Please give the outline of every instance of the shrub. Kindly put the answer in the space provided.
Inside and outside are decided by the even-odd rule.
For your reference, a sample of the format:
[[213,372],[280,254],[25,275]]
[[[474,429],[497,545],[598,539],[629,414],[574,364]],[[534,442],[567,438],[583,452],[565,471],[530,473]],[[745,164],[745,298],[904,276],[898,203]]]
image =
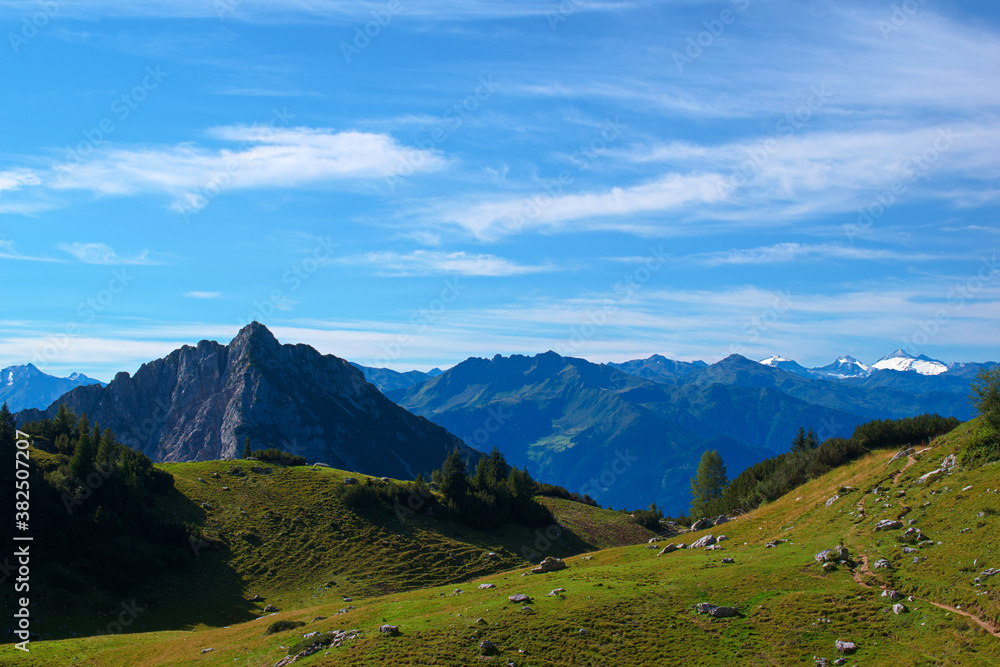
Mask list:
[[286,466],[302,466],[306,465],[306,461],[305,457],[288,453],[276,448],[270,448],[262,450],[254,450],[252,453],[252,458],[265,462],[275,463]]
[[303,626],[306,624],[301,621],[280,620],[272,623],[266,630],[265,634],[268,635],[295,629]]

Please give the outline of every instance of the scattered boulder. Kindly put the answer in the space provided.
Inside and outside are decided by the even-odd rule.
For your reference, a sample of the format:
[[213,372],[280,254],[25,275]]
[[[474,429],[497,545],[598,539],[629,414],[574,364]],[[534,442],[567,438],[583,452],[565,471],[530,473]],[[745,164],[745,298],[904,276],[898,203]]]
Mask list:
[[552,590],[552,591],[545,596],[556,596],[560,594],[565,592],[565,589],[560,587]]
[[723,558],[721,562],[725,564],[728,563],[735,563],[735,562],[734,558],[728,557],[727,558]]
[[891,568],[891,563],[887,559],[883,558],[876,561],[872,567],[875,569],[887,569]]
[[915,483],[929,483],[935,480],[940,477],[944,473],[944,469],[940,468],[924,474],[916,480],[915,479]]
[[902,538],[907,541],[916,542],[922,541],[927,539],[920,529],[915,527],[910,527],[903,533]]
[[259,594],[255,595],[249,599],[249,601],[254,602],[259,602],[264,600],[266,598],[264,598]]
[[714,524],[717,526],[726,523],[730,520],[726,515],[721,515],[714,520]]
[[911,455],[915,452],[914,448],[910,448],[906,448],[899,451],[890,459],[890,463],[891,462],[907,457]]
[[399,626],[393,625],[385,624],[378,627],[379,633],[392,637],[398,636],[401,634],[400,631]]
[[493,656],[499,654],[499,649],[489,640],[483,640],[479,645],[480,650],[480,654],[484,656]]
[[552,556],[548,556],[539,565],[531,569],[531,572],[536,574],[545,573],[566,569],[567,566],[563,560]]
[[875,531],[894,530],[904,527],[901,521],[892,519],[883,519],[878,521],[874,529]]
[[829,507],[841,497],[838,495],[834,495],[825,502],[825,507]]
[[491,589],[496,587],[495,584],[489,583],[483,583],[485,584],[481,584],[477,587],[480,589]]
[[941,469],[946,470],[954,467],[957,463],[956,455],[953,453],[945,457],[941,465]]
[[487,625],[488,623],[484,618],[480,617],[478,618],[477,618],[475,622],[476,624],[480,624]]
[[275,605],[271,604],[266,605],[263,610],[266,613],[274,613],[278,611],[278,609]]
[[722,618],[726,617],[730,617],[738,615],[738,609],[735,607],[718,606],[711,603],[703,602],[696,605],[697,612],[700,614],[708,614],[714,617]]
[[713,522],[706,518],[703,518],[692,524],[691,529],[690,527],[691,532],[696,532],[706,528],[710,528],[713,527]]
[[835,570],[837,566],[836,562],[824,562],[822,565],[822,569],[829,572]]
[[905,605],[901,603],[896,603],[898,604],[893,605],[893,612],[898,615],[904,613],[908,611]]
[[721,535],[716,539],[717,543],[720,543],[729,539],[726,535]]
[[687,549],[688,547],[688,545],[687,544],[682,542],[683,543],[678,543],[676,548],[679,549]]
[[207,502],[203,502],[201,505],[202,508],[208,510],[212,509],[211,508],[211,505]]
[[647,544],[655,544],[660,541],[660,538],[659,537],[655,537],[648,540]]
[[717,540],[713,535],[709,534],[699,539],[690,545],[690,548],[694,549],[703,548],[716,544]]
[[531,603],[531,599],[527,594],[518,593],[508,596],[509,601],[516,604],[523,603]]
[[788,541],[784,539],[777,539],[772,541],[765,544],[765,548],[774,548],[783,543]]
[[888,597],[892,600],[901,600],[904,596],[897,591],[893,590],[884,590],[880,597]]
[[346,477],[342,482],[346,485],[353,485],[358,483],[357,479],[352,477]]
[[835,646],[838,652],[843,653],[853,653],[857,647],[855,643],[853,642],[840,639],[836,639]]
[[657,556],[668,554],[674,551],[678,548],[675,544],[669,543],[662,548],[658,553]]

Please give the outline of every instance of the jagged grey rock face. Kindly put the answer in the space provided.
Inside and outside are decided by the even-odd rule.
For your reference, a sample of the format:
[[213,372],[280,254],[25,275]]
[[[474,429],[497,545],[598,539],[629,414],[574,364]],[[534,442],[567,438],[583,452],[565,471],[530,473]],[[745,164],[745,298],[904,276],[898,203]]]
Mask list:
[[26,415],[26,419],[54,416],[60,403],[117,434],[120,441],[148,455],[153,461],[186,461],[237,458],[242,454],[244,437],[249,436],[254,449],[273,447],[336,467],[359,472],[408,479],[437,467],[454,447],[472,451],[444,429],[397,406],[366,381],[362,372],[334,355],[323,355],[308,345],[281,345],[266,327],[256,322],[244,327],[228,346],[210,340],[182,347],[166,357],[144,364],[133,376],[120,372],[109,385],[80,387],[66,394],[41,414]]

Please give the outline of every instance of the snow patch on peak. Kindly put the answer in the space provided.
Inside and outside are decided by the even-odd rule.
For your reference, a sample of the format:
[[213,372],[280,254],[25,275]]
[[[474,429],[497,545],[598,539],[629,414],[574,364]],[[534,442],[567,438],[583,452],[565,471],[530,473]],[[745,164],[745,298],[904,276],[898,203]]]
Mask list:
[[758,362],[763,365],[774,366],[782,362],[789,362],[793,361],[793,360],[776,355],[773,355],[769,357]]
[[879,360],[872,365],[872,369],[881,370],[914,371],[923,375],[937,375],[948,371],[948,366],[942,362],[930,358],[925,355],[913,356],[900,349]]

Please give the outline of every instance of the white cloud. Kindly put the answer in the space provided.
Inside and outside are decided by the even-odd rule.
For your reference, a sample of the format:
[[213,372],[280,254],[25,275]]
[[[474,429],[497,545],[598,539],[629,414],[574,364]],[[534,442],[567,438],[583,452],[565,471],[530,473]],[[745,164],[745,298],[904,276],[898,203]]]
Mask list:
[[470,276],[512,276],[553,270],[552,266],[525,265],[492,255],[467,253],[463,251],[448,252],[423,250],[417,250],[407,253],[401,253],[390,251],[380,251],[345,257],[338,260],[342,264],[364,266],[383,276],[406,276],[444,274],[454,274]]
[[0,192],[17,190],[26,185],[40,185],[40,179],[32,170],[26,169],[13,169],[15,170],[0,171]]
[[86,243],[74,242],[72,243],[60,243],[58,247],[71,255],[79,261],[87,264],[110,265],[141,265],[156,264],[149,257],[148,251],[144,250],[137,255],[124,257],[117,254],[115,250],[106,244],[97,242]]
[[829,244],[780,243],[769,246],[764,246],[748,249],[736,249],[691,255],[678,260],[709,267],[729,265],[760,265],[809,260],[826,260],[831,259],[854,260],[921,261],[935,261],[943,259],[942,255],[922,253],[903,253],[894,251]]
[[320,187],[331,183],[357,179],[385,178],[401,172],[438,170],[446,164],[440,153],[402,146],[388,135],[353,131],[336,132],[328,129],[303,127],[274,129],[270,127],[233,125],[214,128],[209,132],[210,137],[228,143],[239,143],[236,148],[208,148],[190,143],[150,147],[115,145],[97,149],[85,160],[58,164],[49,170],[15,170],[0,173],[0,190],[6,184],[9,189],[33,186],[58,190],[83,190],[106,196],[128,196],[143,193],[164,193],[174,198],[170,208],[181,211],[199,207],[225,189]]
[[215,299],[221,297],[221,292],[211,291],[191,291],[184,294],[185,297],[199,299]]
[[[557,189],[539,187],[539,192],[532,196],[491,201],[450,208],[439,213],[440,219],[463,227],[478,238],[490,240],[527,231],[567,231],[569,222],[584,220],[590,221],[585,227],[589,229],[622,229],[641,230],[643,226],[626,219],[637,214],[675,210],[691,205],[711,203],[723,198],[723,179],[717,174],[699,174],[689,175],[669,174],[653,182],[622,188],[618,187],[579,194],[560,194],[562,186]],[[600,218],[615,218],[610,222],[601,222]],[[580,225],[572,225],[573,230],[579,229]]]
[[0,239],[0,258],[27,261],[50,262],[59,262],[60,260],[50,258],[38,257],[26,255],[17,250],[13,241],[9,240]]

